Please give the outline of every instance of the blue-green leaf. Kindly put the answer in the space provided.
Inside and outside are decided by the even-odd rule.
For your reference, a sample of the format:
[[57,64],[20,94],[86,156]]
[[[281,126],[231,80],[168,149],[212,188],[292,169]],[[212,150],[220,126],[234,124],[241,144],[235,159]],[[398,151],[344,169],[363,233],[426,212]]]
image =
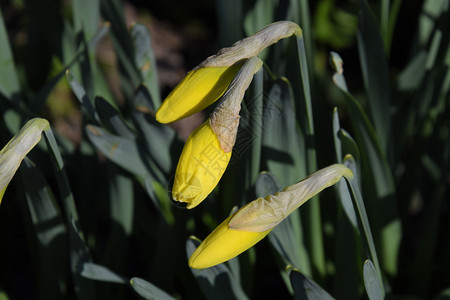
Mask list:
[[[369,186],[370,190],[367,197],[369,201],[367,203],[370,209],[371,216],[373,216],[372,222],[376,222],[374,227],[376,233],[380,236],[384,270],[389,273],[393,274],[396,272],[397,260],[397,255],[400,243],[401,233],[400,221],[397,215],[397,208],[394,200],[395,188],[394,179],[390,167],[376,131],[360,104],[343,86],[337,85],[343,94],[343,98],[347,107],[354,132],[358,145],[361,149],[361,163],[364,173],[360,175],[365,177],[365,181],[371,181],[374,183]],[[330,61],[334,64],[335,70],[343,76],[342,62],[339,56],[335,53]]]
[[[357,151],[357,147],[353,140],[349,135],[346,135],[346,133],[340,126],[339,117],[338,112],[336,107],[333,113],[333,135],[338,163],[342,163],[344,156],[342,155],[353,154],[352,152],[348,152],[344,147],[345,144],[350,144],[354,146],[356,152]],[[341,204],[347,216],[354,228],[357,228],[357,221],[351,198],[349,194],[348,189],[346,185],[345,180],[341,180],[337,185],[338,189],[339,197]]]
[[369,259],[364,262],[363,272],[364,282],[365,289],[370,300],[382,300],[384,299],[382,289],[379,282],[377,272],[371,260]]
[[94,263],[87,262],[79,265],[79,274],[84,277],[89,279],[107,282],[119,283],[124,284],[127,282],[127,279],[119,275],[105,267]]
[[111,104],[101,97],[95,97],[95,107],[98,114],[100,120],[105,128],[125,138],[132,139],[134,138],[134,134],[127,124],[126,124],[124,120],[117,109],[112,106]]
[[159,92],[159,88],[157,68],[155,56],[153,51],[151,37],[146,25],[138,23],[134,23],[130,29],[130,33],[132,40],[133,38],[135,53],[135,61],[136,67],[140,70],[144,83],[148,88],[151,95],[152,103],[154,107],[159,107],[161,103],[161,97]]
[[99,121],[97,114],[94,108],[94,106],[86,93],[85,89],[84,88],[70,71],[71,70],[67,70],[66,73],[66,77],[72,89],[72,90],[81,104],[83,108],[86,112],[89,118],[93,121]]
[[16,69],[10,45],[8,36],[3,18],[2,12],[0,9],[0,64],[1,68],[0,77],[0,93],[11,101],[13,97],[17,97],[20,90],[20,86]]
[[133,277],[132,279],[131,277],[130,283],[135,292],[145,299],[150,300],[171,300],[175,299],[164,291],[159,288],[151,283],[142,279],[137,277]]
[[389,75],[386,55],[384,45],[379,28],[375,19],[367,4],[366,0],[361,0],[361,11],[359,17],[358,44],[359,54],[363,77],[366,90],[371,119],[378,134],[381,146],[385,153],[387,153],[391,132],[391,116],[390,105],[391,99],[389,84]]
[[181,150],[182,143],[177,138],[175,131],[170,126],[158,123],[155,118],[155,108],[151,99],[152,97],[149,93],[147,88],[141,85],[136,91],[133,102],[133,109],[132,113],[134,122],[136,123],[136,127],[145,142],[146,149],[155,163],[163,172],[168,173],[173,167],[173,154]]
[[86,130],[87,134],[92,143],[106,156],[112,161],[126,170],[133,174],[145,177],[149,173],[141,156],[141,151],[136,143],[136,141],[115,135],[112,134],[100,127],[92,125],[87,125]]
[[303,275],[300,271],[296,269],[291,269],[290,276],[291,284],[293,288],[296,299],[303,300],[329,300],[334,299],[329,293],[312,280]]

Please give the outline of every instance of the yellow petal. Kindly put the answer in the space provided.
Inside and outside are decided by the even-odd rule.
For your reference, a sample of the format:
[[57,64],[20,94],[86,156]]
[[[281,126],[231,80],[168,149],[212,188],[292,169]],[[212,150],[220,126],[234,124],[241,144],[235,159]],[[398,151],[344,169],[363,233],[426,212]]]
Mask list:
[[44,119],[36,118],[27,122],[22,128],[8,143],[0,152],[0,203],[7,187],[21,163],[21,162],[27,154],[39,141],[41,137],[42,131],[46,129],[49,125],[48,121]]
[[199,246],[192,254],[189,260],[189,265],[191,268],[198,269],[208,268],[226,261],[237,256],[254,245],[266,236],[271,230],[269,230],[262,232],[250,232],[233,230],[228,227],[228,222],[233,216],[232,214],[216,228]]
[[186,117],[202,110],[210,105],[220,98],[227,89],[237,72],[243,64],[239,63],[231,66],[198,68],[191,71],[177,86],[168,96],[157,111],[156,116],[157,121],[161,123],[169,123]]
[[211,127],[209,119],[194,131],[188,139],[183,149],[177,166],[172,193],[172,198],[176,201],[188,203],[187,208],[190,209],[196,206],[204,200],[212,191],[218,183],[228,165],[231,156],[231,152],[225,153],[221,148],[217,137]]

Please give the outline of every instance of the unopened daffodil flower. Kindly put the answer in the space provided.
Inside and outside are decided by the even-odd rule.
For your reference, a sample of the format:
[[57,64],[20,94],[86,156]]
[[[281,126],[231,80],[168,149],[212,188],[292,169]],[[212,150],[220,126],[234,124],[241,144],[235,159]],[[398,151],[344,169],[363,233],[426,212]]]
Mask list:
[[167,97],[158,110],[156,114],[156,119],[161,123],[169,123],[186,117],[202,110],[210,105],[220,98],[225,92],[235,76],[242,66],[244,61],[259,54],[263,50],[267,47],[275,43],[279,40],[294,35],[301,36],[302,32],[298,25],[289,21],[281,21],[270,24],[252,36],[248,37],[237,42],[230,47],[221,49],[217,54],[208,58],[192,70],[188,74]]
[[239,122],[239,113],[242,99],[254,75],[262,67],[262,62],[258,57],[254,57],[247,60],[238,72],[225,93],[220,102],[211,115],[203,124],[192,133],[186,142],[179,159],[175,175],[174,184],[172,190],[172,197],[175,201],[187,203],[187,208],[190,209],[196,206],[204,200],[211,192],[218,183],[227,168],[235,141]]
[[0,152],[0,203],[1,203],[3,196],[8,185],[9,184],[24,158],[28,153],[40,140],[42,132],[50,126],[47,120],[39,118],[35,118],[27,122],[22,128],[7,144]]
[[252,36],[237,42],[231,47],[222,49],[215,55],[211,56],[190,72],[174,90],[170,93],[156,113],[156,119],[162,123],[169,123],[188,116],[205,108],[222,97],[221,102],[216,108],[209,119],[193,132],[187,141],[181,155],[177,166],[172,193],[172,197],[175,201],[187,203],[187,208],[193,208],[205,199],[217,184],[225,171],[231,157],[231,152],[235,142],[239,121],[240,104],[253,76],[262,67],[262,62],[257,56],[262,50],[282,39],[293,35],[302,36],[302,31],[298,25],[289,21],[280,21],[267,26]]
[[191,268],[200,269],[211,267],[233,258],[251,247],[264,238],[269,232],[289,215],[308,200],[313,197],[324,189],[335,184],[343,177],[350,179],[354,177],[352,171],[343,165],[335,164],[317,171],[305,179],[297,183],[286,188],[282,191],[278,193],[254,200],[241,208],[226,219],[205,239],[193,253],[188,261]]

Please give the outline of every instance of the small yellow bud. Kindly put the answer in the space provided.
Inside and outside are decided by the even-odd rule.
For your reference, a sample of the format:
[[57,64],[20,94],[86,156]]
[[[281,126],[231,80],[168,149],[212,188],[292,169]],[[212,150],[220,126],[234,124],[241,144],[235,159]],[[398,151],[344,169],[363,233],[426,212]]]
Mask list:
[[208,268],[233,258],[250,248],[264,238],[271,230],[269,230],[262,232],[255,232],[241,231],[230,229],[228,224],[234,215],[231,215],[218,226],[199,246],[193,253],[190,258],[188,263],[191,268],[198,269]]
[[270,24],[252,36],[243,39],[237,42],[230,47],[221,49],[216,55],[211,56],[201,63],[188,74],[175,88],[164,101],[156,114],[156,119],[161,123],[169,123],[191,115],[209,106],[222,96],[245,60],[256,56],[267,47],[275,43],[279,40],[294,35],[301,35],[302,31],[298,25],[289,21],[281,21]]
[[49,127],[48,121],[44,119],[36,118],[27,122],[22,128],[8,143],[0,152],[0,203],[1,203],[3,196],[8,185],[19,167],[21,162],[28,153],[39,141],[41,137],[42,131]]
[[177,166],[172,193],[173,200],[187,203],[187,208],[190,209],[196,206],[204,200],[212,191],[218,183],[228,165],[231,156],[231,152],[227,153],[221,149],[218,138],[212,129],[208,119],[190,135],[183,149]]
[[243,64],[238,63],[232,66],[216,67],[211,67],[197,68],[188,73],[188,74],[167,97],[158,110],[156,114],[157,121],[161,123],[170,123],[188,116],[200,111],[209,106],[222,96],[227,89],[229,85],[240,68]]
[[298,183],[288,187],[282,191],[274,195],[270,195],[264,198],[259,198],[249,203],[237,211],[218,226],[199,246],[193,253],[189,260],[189,266],[192,268],[205,268],[210,267],[228,260],[238,255],[253,246],[262,239],[277,225],[296,209],[308,200],[324,189],[336,183],[343,177],[352,178],[353,176],[352,171],[343,165],[335,164],[318,171]]

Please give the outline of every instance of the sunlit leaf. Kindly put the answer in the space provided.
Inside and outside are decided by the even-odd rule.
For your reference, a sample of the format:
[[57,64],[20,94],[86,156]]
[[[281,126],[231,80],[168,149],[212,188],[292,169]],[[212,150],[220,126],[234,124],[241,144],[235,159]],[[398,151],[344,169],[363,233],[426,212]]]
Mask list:
[[363,271],[364,283],[367,294],[370,300],[383,300],[384,298],[382,290],[380,283],[378,279],[379,277],[375,268],[371,260],[366,260],[364,263]]
[[107,282],[121,283],[123,284],[127,282],[126,278],[119,275],[105,267],[94,263],[87,262],[80,265],[79,270],[79,274],[84,277],[95,280]]
[[290,278],[296,299],[307,300],[329,300],[334,299],[327,291],[320,287],[317,283],[303,275],[300,271],[296,269],[292,269],[290,272]]
[[132,279],[131,277],[130,283],[132,287],[136,292],[138,294],[145,299],[152,300],[160,300],[158,299],[165,300],[165,299],[170,300],[175,299],[168,294],[151,283],[142,279],[137,277],[133,277]]

